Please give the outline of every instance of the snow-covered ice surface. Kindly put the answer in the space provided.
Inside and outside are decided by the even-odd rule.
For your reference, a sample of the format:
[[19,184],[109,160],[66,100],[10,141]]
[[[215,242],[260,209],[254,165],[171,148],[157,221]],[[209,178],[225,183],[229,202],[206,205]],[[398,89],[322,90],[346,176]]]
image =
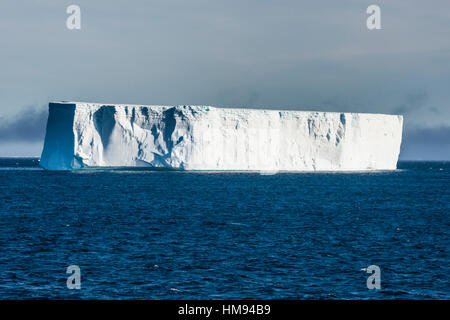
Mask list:
[[403,117],[398,115],[324,112],[225,108],[217,108],[209,106],[158,106],[112,105],[92,103],[63,102],[49,104],[49,115],[44,146],[40,162],[43,168],[51,170],[70,170],[103,167],[148,167],[187,170],[244,170],[269,172],[276,171],[336,171],[391,170],[396,169],[401,144]]

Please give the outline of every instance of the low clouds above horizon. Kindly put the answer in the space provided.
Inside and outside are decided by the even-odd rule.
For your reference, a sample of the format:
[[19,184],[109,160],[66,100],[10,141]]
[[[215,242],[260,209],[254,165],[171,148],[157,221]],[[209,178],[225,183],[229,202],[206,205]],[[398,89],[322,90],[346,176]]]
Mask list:
[[38,109],[31,107],[24,110],[25,112],[17,116],[7,120],[0,118],[0,144],[6,142],[38,142],[42,143],[45,135],[45,130],[48,113],[47,109]]
[[401,157],[411,159],[450,159],[449,138],[450,128],[450,1],[438,0],[432,3],[416,0],[404,2],[383,0],[376,2],[381,8],[382,30],[369,31],[366,27],[366,9],[373,1],[360,0],[324,1],[273,0],[219,1],[193,0],[152,1],[136,0],[132,5],[124,0],[108,1],[77,0],[82,16],[82,30],[70,31],[65,28],[66,8],[74,2],[49,0],[19,1],[6,0],[0,3],[0,67],[0,157],[12,143],[24,144],[12,152],[27,154],[28,143],[38,144],[42,141],[47,110],[45,106],[49,100],[70,100],[112,103],[161,104],[198,104],[203,105],[299,108],[327,111],[342,111],[403,114],[405,118],[405,131]]

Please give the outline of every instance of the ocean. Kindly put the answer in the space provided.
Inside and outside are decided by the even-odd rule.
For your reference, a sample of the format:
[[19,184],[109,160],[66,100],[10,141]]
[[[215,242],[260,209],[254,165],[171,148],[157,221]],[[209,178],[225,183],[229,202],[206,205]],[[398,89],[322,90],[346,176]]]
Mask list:
[[[39,167],[37,158],[1,158],[0,163],[0,299],[450,299],[450,162],[400,162],[397,171],[361,173],[282,173],[271,175],[236,172],[193,172],[133,170],[104,170],[61,172],[44,171]],[[376,264],[380,269],[380,289],[368,290],[367,279],[371,275],[363,269]],[[67,288],[68,271],[70,265],[79,266],[81,290]]]

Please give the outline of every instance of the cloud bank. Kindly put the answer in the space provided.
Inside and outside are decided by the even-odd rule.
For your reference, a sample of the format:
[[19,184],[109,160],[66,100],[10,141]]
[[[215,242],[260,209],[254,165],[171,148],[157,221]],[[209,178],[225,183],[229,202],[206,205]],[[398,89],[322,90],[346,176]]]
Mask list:
[[9,142],[42,142],[45,135],[45,130],[48,113],[47,109],[41,109],[27,108],[24,113],[19,114],[17,117],[7,120],[0,119],[0,143]]

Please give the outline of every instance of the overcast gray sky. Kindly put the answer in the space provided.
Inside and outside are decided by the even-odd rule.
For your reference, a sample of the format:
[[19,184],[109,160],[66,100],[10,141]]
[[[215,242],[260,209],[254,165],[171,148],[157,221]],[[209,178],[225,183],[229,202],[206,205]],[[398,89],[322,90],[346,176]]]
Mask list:
[[[253,0],[136,0],[132,1],[118,0],[1,0],[0,8],[0,156],[40,155],[45,128],[47,104],[51,100],[70,100],[117,103],[150,104],[197,104],[201,105],[294,108],[306,110],[341,111],[404,114],[405,130],[401,159],[450,159],[450,0],[394,0],[371,1],[361,0],[317,0],[313,1]],[[380,5],[382,30],[369,31],[366,26],[366,8],[372,4]],[[81,6],[81,30],[67,30],[66,25],[66,8],[72,4]]]

